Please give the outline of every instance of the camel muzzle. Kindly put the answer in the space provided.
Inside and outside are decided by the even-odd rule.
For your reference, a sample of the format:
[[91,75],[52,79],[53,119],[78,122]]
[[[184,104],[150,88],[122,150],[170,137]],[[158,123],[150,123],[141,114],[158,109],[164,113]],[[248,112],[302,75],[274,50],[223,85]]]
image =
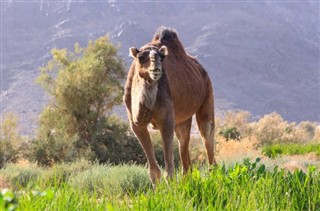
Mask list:
[[157,68],[153,69],[149,69],[149,75],[151,79],[155,81],[159,79],[160,78],[162,74],[162,70],[160,68]]

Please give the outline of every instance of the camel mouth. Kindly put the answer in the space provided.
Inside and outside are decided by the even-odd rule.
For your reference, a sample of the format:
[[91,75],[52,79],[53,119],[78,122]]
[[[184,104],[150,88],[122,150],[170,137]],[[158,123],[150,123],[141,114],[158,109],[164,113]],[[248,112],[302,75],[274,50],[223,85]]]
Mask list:
[[162,74],[161,70],[159,69],[155,69],[153,70],[149,69],[149,75],[151,79],[155,81],[159,79],[160,79],[160,78]]

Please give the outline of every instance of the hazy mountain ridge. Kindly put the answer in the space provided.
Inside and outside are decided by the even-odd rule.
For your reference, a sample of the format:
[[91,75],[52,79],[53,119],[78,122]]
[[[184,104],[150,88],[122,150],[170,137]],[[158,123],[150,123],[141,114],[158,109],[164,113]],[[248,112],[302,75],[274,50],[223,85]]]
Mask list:
[[83,47],[89,41],[107,33],[115,43],[121,43],[120,53],[129,65],[128,48],[132,46],[139,47],[151,39],[157,27],[164,25],[176,28],[184,45],[189,53],[197,56],[212,78],[219,109],[224,108],[235,108],[247,110],[257,116],[276,111],[290,121],[300,121],[305,120],[320,121],[320,91],[319,36],[320,32],[319,7],[316,2],[279,2],[237,3],[233,2],[203,3],[190,2],[186,3],[177,2],[137,3],[110,1],[92,3],[88,2],[69,1],[25,3],[11,1],[1,2],[2,18],[2,49],[1,112],[15,110],[22,118],[22,122],[29,126],[31,120],[36,118],[42,107],[48,100],[42,91],[34,82],[39,72],[39,67],[45,65],[50,58],[50,48],[72,48],[75,42],[79,42]]

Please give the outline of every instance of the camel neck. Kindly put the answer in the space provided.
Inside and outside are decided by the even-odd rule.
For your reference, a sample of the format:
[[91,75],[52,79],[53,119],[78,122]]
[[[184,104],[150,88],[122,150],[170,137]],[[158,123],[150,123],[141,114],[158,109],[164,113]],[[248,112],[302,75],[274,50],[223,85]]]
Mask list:
[[158,90],[158,82],[154,82],[150,83],[146,79],[139,76],[138,80],[135,80],[135,83],[133,83],[131,92],[132,102],[132,115],[134,122],[146,122],[151,120],[152,111],[153,111],[156,102]]

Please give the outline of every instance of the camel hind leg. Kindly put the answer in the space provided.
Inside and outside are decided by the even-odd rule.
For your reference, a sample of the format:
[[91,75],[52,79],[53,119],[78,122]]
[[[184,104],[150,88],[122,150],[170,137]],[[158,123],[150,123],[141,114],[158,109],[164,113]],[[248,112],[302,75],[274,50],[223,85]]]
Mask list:
[[205,99],[199,110],[196,113],[196,118],[199,129],[200,134],[205,143],[205,146],[207,153],[209,163],[210,167],[211,165],[215,165],[216,163],[214,156],[214,134],[215,130],[214,111],[213,98],[212,91],[209,96]]
[[192,118],[189,119],[175,126],[175,132],[177,137],[179,141],[179,149],[180,157],[182,164],[183,169],[183,173],[186,174],[189,168],[190,164],[189,146],[190,136],[190,132],[191,128]]

